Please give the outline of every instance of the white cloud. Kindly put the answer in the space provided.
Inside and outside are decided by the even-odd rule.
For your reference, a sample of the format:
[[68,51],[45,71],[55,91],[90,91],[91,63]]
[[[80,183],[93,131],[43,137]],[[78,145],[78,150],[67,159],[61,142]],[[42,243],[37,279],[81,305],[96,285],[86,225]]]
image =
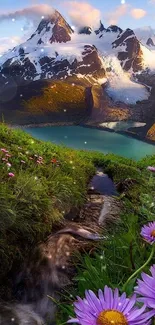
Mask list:
[[144,10],[140,8],[135,8],[130,11],[131,16],[135,19],[140,19],[144,17],[145,15],[146,17],[147,12]]
[[41,16],[45,15],[49,15],[52,14],[54,9],[50,6],[46,4],[41,4],[39,5],[35,5],[19,10],[6,13],[0,14],[0,22],[5,20],[12,19],[14,20],[22,18],[31,19],[29,20],[41,19]]
[[69,1],[65,4],[69,6],[68,11],[68,13],[72,22],[72,24],[78,28],[86,26],[94,27],[98,27],[101,17],[101,11],[95,8],[90,4],[86,2],[79,3],[78,1],[74,1],[74,2]]
[[[13,37],[1,37],[0,40],[0,54],[4,53],[6,51],[11,48],[11,49],[15,46],[21,43],[30,37],[30,36],[34,31],[38,25],[44,15],[45,18],[48,15],[52,14],[54,10],[50,5],[45,4],[42,4],[38,5],[33,5],[20,10],[3,13],[0,12],[0,22],[11,20],[11,24],[15,24],[17,19],[24,19],[24,26],[21,26],[23,33],[22,37],[15,36]],[[14,28],[11,25],[10,26],[10,28]]]
[[154,39],[155,31],[155,29],[154,29],[149,26],[146,26],[142,27],[134,29],[134,31],[137,37],[140,41],[143,40],[147,40],[149,37]]
[[11,49],[15,46],[19,44],[21,41],[20,37],[16,36],[10,38],[8,37],[1,37],[0,40],[0,55],[3,55],[7,50]]
[[114,10],[105,14],[104,17],[104,19],[109,23],[107,24],[113,25],[117,24],[120,18],[128,13],[128,8],[131,6],[128,4],[124,3],[119,6]]

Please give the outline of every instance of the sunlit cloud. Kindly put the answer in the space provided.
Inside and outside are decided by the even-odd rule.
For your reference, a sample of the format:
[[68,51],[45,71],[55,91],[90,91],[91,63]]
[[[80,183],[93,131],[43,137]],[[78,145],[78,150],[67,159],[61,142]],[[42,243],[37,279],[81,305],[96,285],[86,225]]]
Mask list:
[[135,8],[130,11],[131,16],[135,19],[140,19],[146,16],[147,12],[144,10],[140,8]]
[[113,25],[117,24],[120,18],[124,16],[128,13],[128,8],[129,10],[130,5],[125,3],[126,4],[122,4],[116,8],[112,11],[107,13],[104,15],[104,19],[109,23],[107,24]]
[[90,4],[86,2],[79,3],[78,1],[72,1],[74,2],[68,1],[67,0],[66,5],[68,5],[68,14],[71,20],[73,25],[78,28],[86,26],[94,27],[98,27],[101,17],[101,11],[95,8]]

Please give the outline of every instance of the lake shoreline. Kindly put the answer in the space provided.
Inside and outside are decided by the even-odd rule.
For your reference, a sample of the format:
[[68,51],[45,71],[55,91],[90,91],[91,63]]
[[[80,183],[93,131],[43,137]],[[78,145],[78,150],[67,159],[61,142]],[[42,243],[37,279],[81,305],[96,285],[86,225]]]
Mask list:
[[40,123],[36,124],[20,125],[10,125],[8,126],[15,129],[18,128],[23,129],[23,130],[27,128],[37,128],[57,126],[79,126],[85,128],[93,129],[97,129],[102,131],[106,131],[112,133],[120,134],[128,137],[133,138],[146,143],[149,144],[151,144],[155,146],[155,141],[147,139],[139,135],[126,130],[127,131],[119,130],[121,131],[117,130],[117,131],[113,129],[107,127],[103,127],[98,125],[84,124],[83,123],[79,124],[72,122],[61,122],[57,123]]
[[85,125],[81,124],[82,125],[78,125],[85,128],[89,128],[96,129],[109,132],[123,135],[129,137],[133,138],[146,143],[150,144],[155,145],[155,141],[151,140],[145,138],[140,136],[140,135],[130,132],[132,131],[119,130],[121,131],[117,130],[116,132],[116,130],[105,127],[90,125],[84,124]]

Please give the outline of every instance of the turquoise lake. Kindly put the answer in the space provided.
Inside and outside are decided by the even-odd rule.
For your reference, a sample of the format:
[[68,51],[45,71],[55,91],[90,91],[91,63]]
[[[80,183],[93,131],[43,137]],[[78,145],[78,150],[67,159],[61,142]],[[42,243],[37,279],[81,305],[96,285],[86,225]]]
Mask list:
[[25,130],[34,137],[41,140],[54,142],[53,143],[77,149],[81,149],[97,151],[104,153],[112,153],[137,160],[147,155],[155,154],[155,145],[152,145],[127,136],[111,132],[77,126],[45,126],[47,127],[26,128]]

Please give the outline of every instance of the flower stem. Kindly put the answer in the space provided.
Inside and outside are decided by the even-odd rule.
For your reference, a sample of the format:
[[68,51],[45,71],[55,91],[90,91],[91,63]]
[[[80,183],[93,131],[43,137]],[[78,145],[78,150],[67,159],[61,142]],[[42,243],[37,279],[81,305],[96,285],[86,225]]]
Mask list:
[[123,286],[122,290],[125,291],[128,284],[138,273],[142,271],[145,267],[151,260],[154,254],[155,250],[155,245],[153,245],[152,248],[150,255],[146,262],[138,269],[129,277]]

